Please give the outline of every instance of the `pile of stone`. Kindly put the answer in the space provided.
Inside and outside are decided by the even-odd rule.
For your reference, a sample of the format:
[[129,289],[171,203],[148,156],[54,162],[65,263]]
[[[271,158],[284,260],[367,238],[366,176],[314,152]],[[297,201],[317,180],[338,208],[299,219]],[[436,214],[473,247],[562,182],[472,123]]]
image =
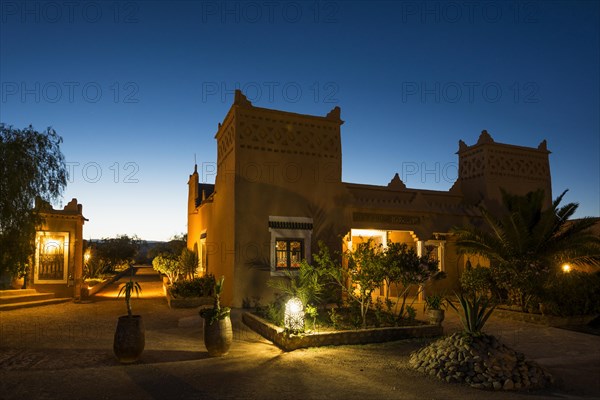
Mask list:
[[439,340],[411,354],[410,359],[410,365],[420,372],[429,374],[450,383],[457,382],[462,382],[479,389],[508,390],[537,389],[546,387],[553,383],[553,379],[551,375],[535,362],[526,360],[524,355],[505,346],[492,336],[483,334],[477,336],[459,332]]

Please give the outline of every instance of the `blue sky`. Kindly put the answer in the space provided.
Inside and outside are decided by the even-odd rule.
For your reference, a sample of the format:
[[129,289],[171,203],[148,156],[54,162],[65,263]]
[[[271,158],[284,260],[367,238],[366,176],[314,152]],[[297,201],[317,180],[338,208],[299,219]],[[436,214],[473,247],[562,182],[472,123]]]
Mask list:
[[384,2],[315,1],[251,2],[236,1],[24,2],[1,0],[0,11],[0,121],[20,128],[31,124],[39,130],[52,126],[64,138],[63,149],[71,174],[62,205],[75,196],[84,206],[86,239],[134,233],[147,240],[164,240],[186,230],[187,180],[196,159],[206,181],[214,181],[210,173],[216,160],[215,131],[233,101],[233,90],[241,87],[256,106],[323,116],[337,105],[342,109],[343,180],[353,182],[385,185],[397,171],[409,187],[447,191],[456,177],[458,139],[472,145],[484,128],[498,142],[534,147],[547,138],[549,148],[554,197],[565,189],[571,189],[564,200],[580,202],[579,216],[600,216],[600,76],[600,7],[598,2],[482,2],[406,1]]

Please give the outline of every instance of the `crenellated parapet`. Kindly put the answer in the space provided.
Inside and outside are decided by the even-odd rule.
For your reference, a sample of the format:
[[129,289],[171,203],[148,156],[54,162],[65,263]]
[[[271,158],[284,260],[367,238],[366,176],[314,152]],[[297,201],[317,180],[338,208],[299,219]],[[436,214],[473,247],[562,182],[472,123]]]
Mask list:
[[543,189],[546,193],[546,198],[551,199],[551,182],[549,160],[549,152],[545,139],[541,142],[537,148],[512,145],[495,142],[489,133],[485,129],[481,134],[476,144],[469,146],[459,140],[459,149],[457,153],[459,157],[459,169],[458,180],[462,191],[469,202],[476,203],[484,198],[488,200],[499,200],[499,188],[506,189],[516,194],[524,194],[532,190]]

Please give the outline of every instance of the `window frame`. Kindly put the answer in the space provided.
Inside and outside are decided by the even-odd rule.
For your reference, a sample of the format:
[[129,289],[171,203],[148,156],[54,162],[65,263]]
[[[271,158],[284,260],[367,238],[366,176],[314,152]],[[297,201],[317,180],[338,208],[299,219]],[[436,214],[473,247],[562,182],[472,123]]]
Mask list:
[[[33,279],[33,284],[66,284],[68,281],[69,267],[69,263],[71,251],[70,246],[70,233],[63,231],[37,231],[35,243],[36,247],[34,264]],[[40,272],[41,264],[46,253],[47,244],[46,240],[49,238],[61,238],[60,253],[62,260],[63,269],[61,278],[55,279],[48,279],[40,278]]]
[[[270,248],[270,276],[284,276],[290,273],[294,274],[298,273],[299,268],[285,267],[277,267],[277,250],[276,245],[278,240],[300,241],[302,245],[302,254],[301,259],[311,263],[311,250],[312,228],[313,221],[312,218],[302,217],[269,216],[269,231],[271,235]],[[289,261],[288,265],[291,265],[290,251],[286,249]]]
[[[299,269],[299,265],[296,267],[292,267],[292,255],[291,242],[300,242],[300,262],[305,259],[305,251],[304,238],[286,238],[278,237],[275,241],[276,245],[275,254],[275,266],[276,270],[281,271],[287,270],[294,271]],[[279,267],[279,259],[278,254],[281,250],[277,249],[277,242],[285,242],[286,244],[285,255],[286,253],[286,267]]]

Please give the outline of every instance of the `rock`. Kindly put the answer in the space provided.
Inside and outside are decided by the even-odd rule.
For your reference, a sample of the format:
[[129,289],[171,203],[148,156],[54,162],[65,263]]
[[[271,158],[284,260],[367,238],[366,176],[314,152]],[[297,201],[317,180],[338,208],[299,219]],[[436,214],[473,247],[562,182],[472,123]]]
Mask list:
[[534,387],[544,387],[550,384],[553,380],[552,376],[535,362],[526,361],[523,355],[507,347],[492,336],[484,335],[477,337],[470,336],[463,333],[454,333],[410,354],[409,365],[417,371],[434,376],[448,383],[463,382],[475,388],[501,390],[528,389]]
[[513,390],[514,388],[514,384],[512,380],[508,379],[504,382],[502,389],[503,388],[505,390]]

